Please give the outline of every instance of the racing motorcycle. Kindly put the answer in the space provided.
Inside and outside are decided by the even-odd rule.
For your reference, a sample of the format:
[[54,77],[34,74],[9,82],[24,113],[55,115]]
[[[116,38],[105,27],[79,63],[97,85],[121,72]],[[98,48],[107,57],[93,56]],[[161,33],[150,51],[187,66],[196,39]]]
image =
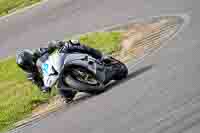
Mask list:
[[46,56],[47,58],[44,62],[40,63],[39,67],[45,86],[50,87],[57,85],[57,88],[63,90],[71,88],[78,92],[97,93],[101,92],[105,90],[105,87],[110,81],[115,80],[121,80],[127,77],[128,73],[128,70],[125,64],[111,57],[108,59],[102,60],[98,60],[87,54],[81,53],[61,53],[57,51],[50,55]]

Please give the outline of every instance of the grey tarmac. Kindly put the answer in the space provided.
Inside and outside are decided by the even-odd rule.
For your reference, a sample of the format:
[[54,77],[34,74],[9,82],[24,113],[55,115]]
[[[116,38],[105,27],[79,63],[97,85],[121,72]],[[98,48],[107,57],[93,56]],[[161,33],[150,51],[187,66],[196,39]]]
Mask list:
[[199,133],[200,127],[200,60],[199,61],[200,53],[200,18],[199,14],[200,10],[200,1],[196,0],[120,0],[122,1],[111,0],[49,0],[47,3],[33,8],[25,12],[14,15],[0,20],[0,54],[2,58],[14,55],[17,48],[34,48],[46,45],[46,42],[53,39],[61,39],[65,37],[100,29],[111,25],[128,22],[129,20],[138,19],[154,16],[173,14],[186,14],[190,16],[190,22],[185,29],[181,32],[163,48],[157,53],[147,57],[141,62],[131,69],[129,77],[127,80],[120,83],[111,85],[109,90],[102,94],[86,100],[70,108],[64,108],[57,112],[51,114],[47,117],[39,121],[33,122],[27,126],[12,130],[13,133],[64,133],[68,132],[75,133],[116,133],[163,133],[167,132],[172,133]]

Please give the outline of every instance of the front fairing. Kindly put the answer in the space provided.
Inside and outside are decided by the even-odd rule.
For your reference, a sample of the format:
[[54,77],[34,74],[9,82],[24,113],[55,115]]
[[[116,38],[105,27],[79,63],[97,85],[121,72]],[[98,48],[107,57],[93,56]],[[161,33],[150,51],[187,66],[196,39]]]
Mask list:
[[59,77],[60,72],[61,72],[65,57],[65,54],[62,54],[58,52],[54,52],[53,54],[49,55],[47,59],[41,64],[41,71],[43,78],[44,85],[47,87],[52,87],[56,82]]
[[50,87],[51,87],[55,84],[61,73],[64,67],[68,67],[74,65],[81,66],[86,68],[92,72],[96,75],[96,77],[99,81],[103,83],[106,82],[107,78],[106,74],[107,70],[102,63],[98,62],[99,61],[92,57],[87,54],[75,53],[68,53],[70,54],[56,52],[54,53],[48,57],[48,58],[42,65],[42,71],[43,79],[45,86]]
[[96,77],[99,81],[104,82],[106,79],[105,71],[105,67],[99,62],[94,58],[92,57],[87,54],[75,53],[71,54],[68,54],[65,59],[64,64],[65,67],[73,65],[81,66],[86,68],[92,72],[93,72],[94,75],[96,75]]

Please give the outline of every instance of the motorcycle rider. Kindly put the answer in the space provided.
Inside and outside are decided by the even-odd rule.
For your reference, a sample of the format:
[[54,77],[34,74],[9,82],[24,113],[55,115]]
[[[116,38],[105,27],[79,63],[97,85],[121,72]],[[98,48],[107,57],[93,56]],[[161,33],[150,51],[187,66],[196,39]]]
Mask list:
[[[44,85],[42,77],[38,69],[37,64],[38,59],[43,62],[44,61],[48,58],[48,56],[56,50],[56,49],[60,51],[59,52],[69,53],[78,52],[82,53],[86,53],[94,57],[95,58],[100,60],[110,58],[107,56],[103,56],[103,54],[99,51],[95,49],[82,44],[77,40],[70,40],[68,41],[52,41],[48,43],[48,47],[46,48],[41,48],[32,50],[26,49],[20,50],[22,51],[17,52],[16,58],[16,62],[19,67],[24,71],[27,73],[27,78],[39,87],[42,92],[46,93],[51,91],[51,88],[47,87]],[[66,98],[67,102],[68,101],[72,100],[76,93],[72,89],[66,90],[61,90],[59,89],[62,96]]]

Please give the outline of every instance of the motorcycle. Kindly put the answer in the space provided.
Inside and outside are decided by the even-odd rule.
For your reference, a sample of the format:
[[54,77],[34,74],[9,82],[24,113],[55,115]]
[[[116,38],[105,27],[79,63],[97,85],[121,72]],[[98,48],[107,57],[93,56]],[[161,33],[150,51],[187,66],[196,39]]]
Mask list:
[[109,59],[101,60],[103,61],[98,60],[87,54],[81,53],[61,53],[57,51],[50,55],[45,55],[47,56],[41,57],[44,59],[38,59],[37,63],[38,68],[40,71],[43,78],[44,84],[47,87],[51,87],[57,84],[57,88],[63,90],[71,88],[79,92],[94,93],[92,94],[101,92],[105,90],[105,87],[110,81],[115,80],[121,80],[127,77],[128,74],[128,70],[125,64],[111,57]]

